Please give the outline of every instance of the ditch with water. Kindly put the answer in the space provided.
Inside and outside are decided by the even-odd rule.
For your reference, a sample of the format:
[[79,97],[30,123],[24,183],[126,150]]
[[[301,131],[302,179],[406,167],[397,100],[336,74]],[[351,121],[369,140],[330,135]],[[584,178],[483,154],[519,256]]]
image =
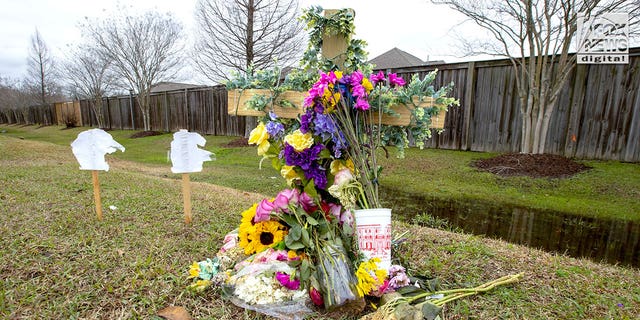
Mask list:
[[385,188],[384,193],[393,202],[384,203],[393,209],[393,216],[403,221],[412,222],[418,215],[427,214],[439,219],[446,219],[450,227],[458,228],[470,233],[504,240],[510,242],[544,250],[562,253],[575,257],[582,257],[597,261],[636,267],[640,267],[640,223],[613,219],[601,219],[579,216],[558,212],[520,207],[499,206],[490,202],[469,202],[435,199],[419,195],[410,195]]

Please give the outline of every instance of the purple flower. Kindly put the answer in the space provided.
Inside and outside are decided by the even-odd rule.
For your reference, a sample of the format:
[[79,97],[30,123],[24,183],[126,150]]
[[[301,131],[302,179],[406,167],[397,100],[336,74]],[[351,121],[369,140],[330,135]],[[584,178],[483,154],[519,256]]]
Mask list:
[[290,290],[298,290],[300,286],[300,280],[298,279],[291,279],[291,276],[285,273],[280,272],[276,272],[276,278],[280,284]]
[[324,114],[317,114],[314,123],[315,127],[314,128],[314,134],[321,137],[325,141],[331,138],[337,129],[335,124],[331,116]]
[[389,269],[389,284],[388,291],[396,290],[397,289],[406,286],[410,284],[410,280],[405,272],[405,268],[399,265],[392,265]]
[[300,132],[305,133],[309,132],[311,125],[313,124],[314,118],[315,113],[313,108],[307,108],[305,113],[301,115],[300,122]]
[[389,80],[389,84],[392,86],[396,85],[399,86],[404,86],[405,84],[405,80],[400,77],[399,77],[394,73],[392,73],[388,75]]
[[320,152],[324,149],[324,145],[317,144],[301,152],[297,152],[294,147],[285,142],[284,154],[285,160],[286,165],[293,166],[298,166],[304,171],[308,171],[313,161],[318,160]]
[[380,71],[376,74],[374,74],[370,75],[370,80],[374,86],[379,82],[385,80],[384,72]]
[[348,147],[348,144],[346,140],[342,131],[335,131],[337,132],[333,134],[332,140],[334,143],[332,146],[334,157],[339,158],[342,156],[342,152]]
[[315,162],[310,166],[309,170],[305,171],[304,171],[306,179],[313,179],[314,181],[315,186],[316,186],[321,189],[325,189],[325,188],[327,184],[327,180],[325,170],[326,169],[322,167],[316,162]]
[[284,126],[281,122],[271,121],[266,124],[266,129],[269,134],[269,136],[277,139],[279,137],[283,134],[284,134]]

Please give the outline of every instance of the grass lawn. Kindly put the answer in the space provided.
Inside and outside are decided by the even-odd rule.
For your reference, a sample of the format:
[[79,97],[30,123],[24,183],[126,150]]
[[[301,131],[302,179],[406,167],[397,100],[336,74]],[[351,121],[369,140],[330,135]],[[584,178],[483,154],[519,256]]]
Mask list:
[[[431,149],[421,150],[413,148],[407,150],[405,159],[396,159],[393,147],[389,150],[390,157],[382,159],[383,172],[381,186],[409,194],[426,195],[435,199],[450,199],[470,202],[489,199],[498,206],[516,206],[588,216],[640,221],[640,163],[625,163],[614,161],[580,161],[593,168],[568,179],[537,179],[525,177],[514,177],[504,178],[469,167],[469,163],[474,160],[493,156],[495,154]],[[266,160],[259,169],[259,158],[254,147],[230,148],[223,146],[237,137],[205,136],[208,142],[205,148],[218,156],[215,162],[205,163],[203,172],[191,176],[191,180],[211,183],[251,192],[274,195],[285,186],[284,181]],[[110,131],[114,139],[126,147],[126,153],[117,152],[109,157],[137,162],[156,168],[159,175],[176,179],[181,176],[171,174],[168,152],[172,138],[171,134],[134,139],[128,138],[134,131]],[[45,141],[64,146],[68,146],[84,128],[61,130],[62,127],[6,126],[0,128],[6,131],[3,135],[32,140]],[[394,202],[387,198],[386,202]]]
[[[204,172],[191,175],[194,224],[184,226],[179,175],[170,172],[166,154],[172,135],[129,139],[130,131],[111,131],[113,137],[127,148],[126,152],[106,156],[112,170],[100,173],[104,219],[98,222],[95,217],[90,172],[79,170],[68,144],[85,128],[62,130],[58,127],[37,127],[0,126],[0,156],[0,289],[0,319],[153,319],[159,310],[170,305],[182,306],[196,319],[261,319],[259,315],[230,305],[212,290],[198,296],[186,291],[189,263],[214,255],[224,235],[239,223],[239,213],[264,196],[273,196],[283,185],[277,173],[266,164],[263,170],[258,170],[254,148],[224,148],[232,137],[208,137],[207,149],[216,153],[217,161],[205,164]],[[526,273],[522,282],[448,304],[443,313],[447,319],[636,319],[640,313],[640,270],[609,265],[557,255],[481,237],[421,227],[394,221],[395,234],[407,231],[408,241],[393,254],[413,273],[439,278],[444,289],[476,286],[507,274]],[[532,205],[544,199],[563,198],[569,202],[592,201],[603,208],[607,193],[625,203],[631,209],[598,212],[632,218],[638,207],[638,165],[592,161],[585,162],[595,168],[574,178],[574,183],[519,178],[499,179],[457,164],[489,154],[432,150],[411,150],[402,164],[395,159],[388,159],[384,184],[418,193],[428,192],[438,196],[472,198],[494,195],[497,201],[511,202],[531,200]],[[436,176],[435,164],[450,170]],[[571,204],[570,208],[587,208],[580,204]],[[487,190],[475,190],[484,183]],[[553,207],[563,201],[549,201]]]

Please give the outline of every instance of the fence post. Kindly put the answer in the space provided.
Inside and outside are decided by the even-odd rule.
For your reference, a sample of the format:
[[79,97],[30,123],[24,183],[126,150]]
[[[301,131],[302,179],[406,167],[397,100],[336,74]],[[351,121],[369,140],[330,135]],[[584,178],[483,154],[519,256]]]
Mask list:
[[473,98],[475,93],[475,62],[472,61],[468,63],[466,82],[465,87],[464,106],[464,110],[462,134],[462,140],[461,149],[466,151],[470,150],[471,144],[470,140],[472,135],[470,133],[474,102]]
[[132,104],[133,99],[132,98],[134,89],[129,89],[129,104],[131,116],[132,130],[135,130],[135,123],[133,109],[133,102]]

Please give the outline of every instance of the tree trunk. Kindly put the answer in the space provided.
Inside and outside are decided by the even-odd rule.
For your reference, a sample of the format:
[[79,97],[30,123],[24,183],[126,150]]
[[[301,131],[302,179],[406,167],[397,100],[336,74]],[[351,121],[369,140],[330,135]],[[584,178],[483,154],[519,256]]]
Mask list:
[[254,46],[254,34],[253,30],[254,26],[254,19],[255,9],[254,0],[249,0],[247,7],[247,26],[245,44],[246,42],[246,68],[248,71],[253,63],[254,58],[254,54],[253,50]]
[[100,96],[95,96],[93,102],[93,110],[96,116],[96,119],[98,128],[104,128],[105,126],[103,111],[103,106],[102,97]]
[[139,90],[138,99],[139,105],[141,112],[143,120],[143,130],[145,131],[149,131],[151,130],[150,121],[150,115],[149,108],[150,110],[149,101],[149,93],[146,91]]

